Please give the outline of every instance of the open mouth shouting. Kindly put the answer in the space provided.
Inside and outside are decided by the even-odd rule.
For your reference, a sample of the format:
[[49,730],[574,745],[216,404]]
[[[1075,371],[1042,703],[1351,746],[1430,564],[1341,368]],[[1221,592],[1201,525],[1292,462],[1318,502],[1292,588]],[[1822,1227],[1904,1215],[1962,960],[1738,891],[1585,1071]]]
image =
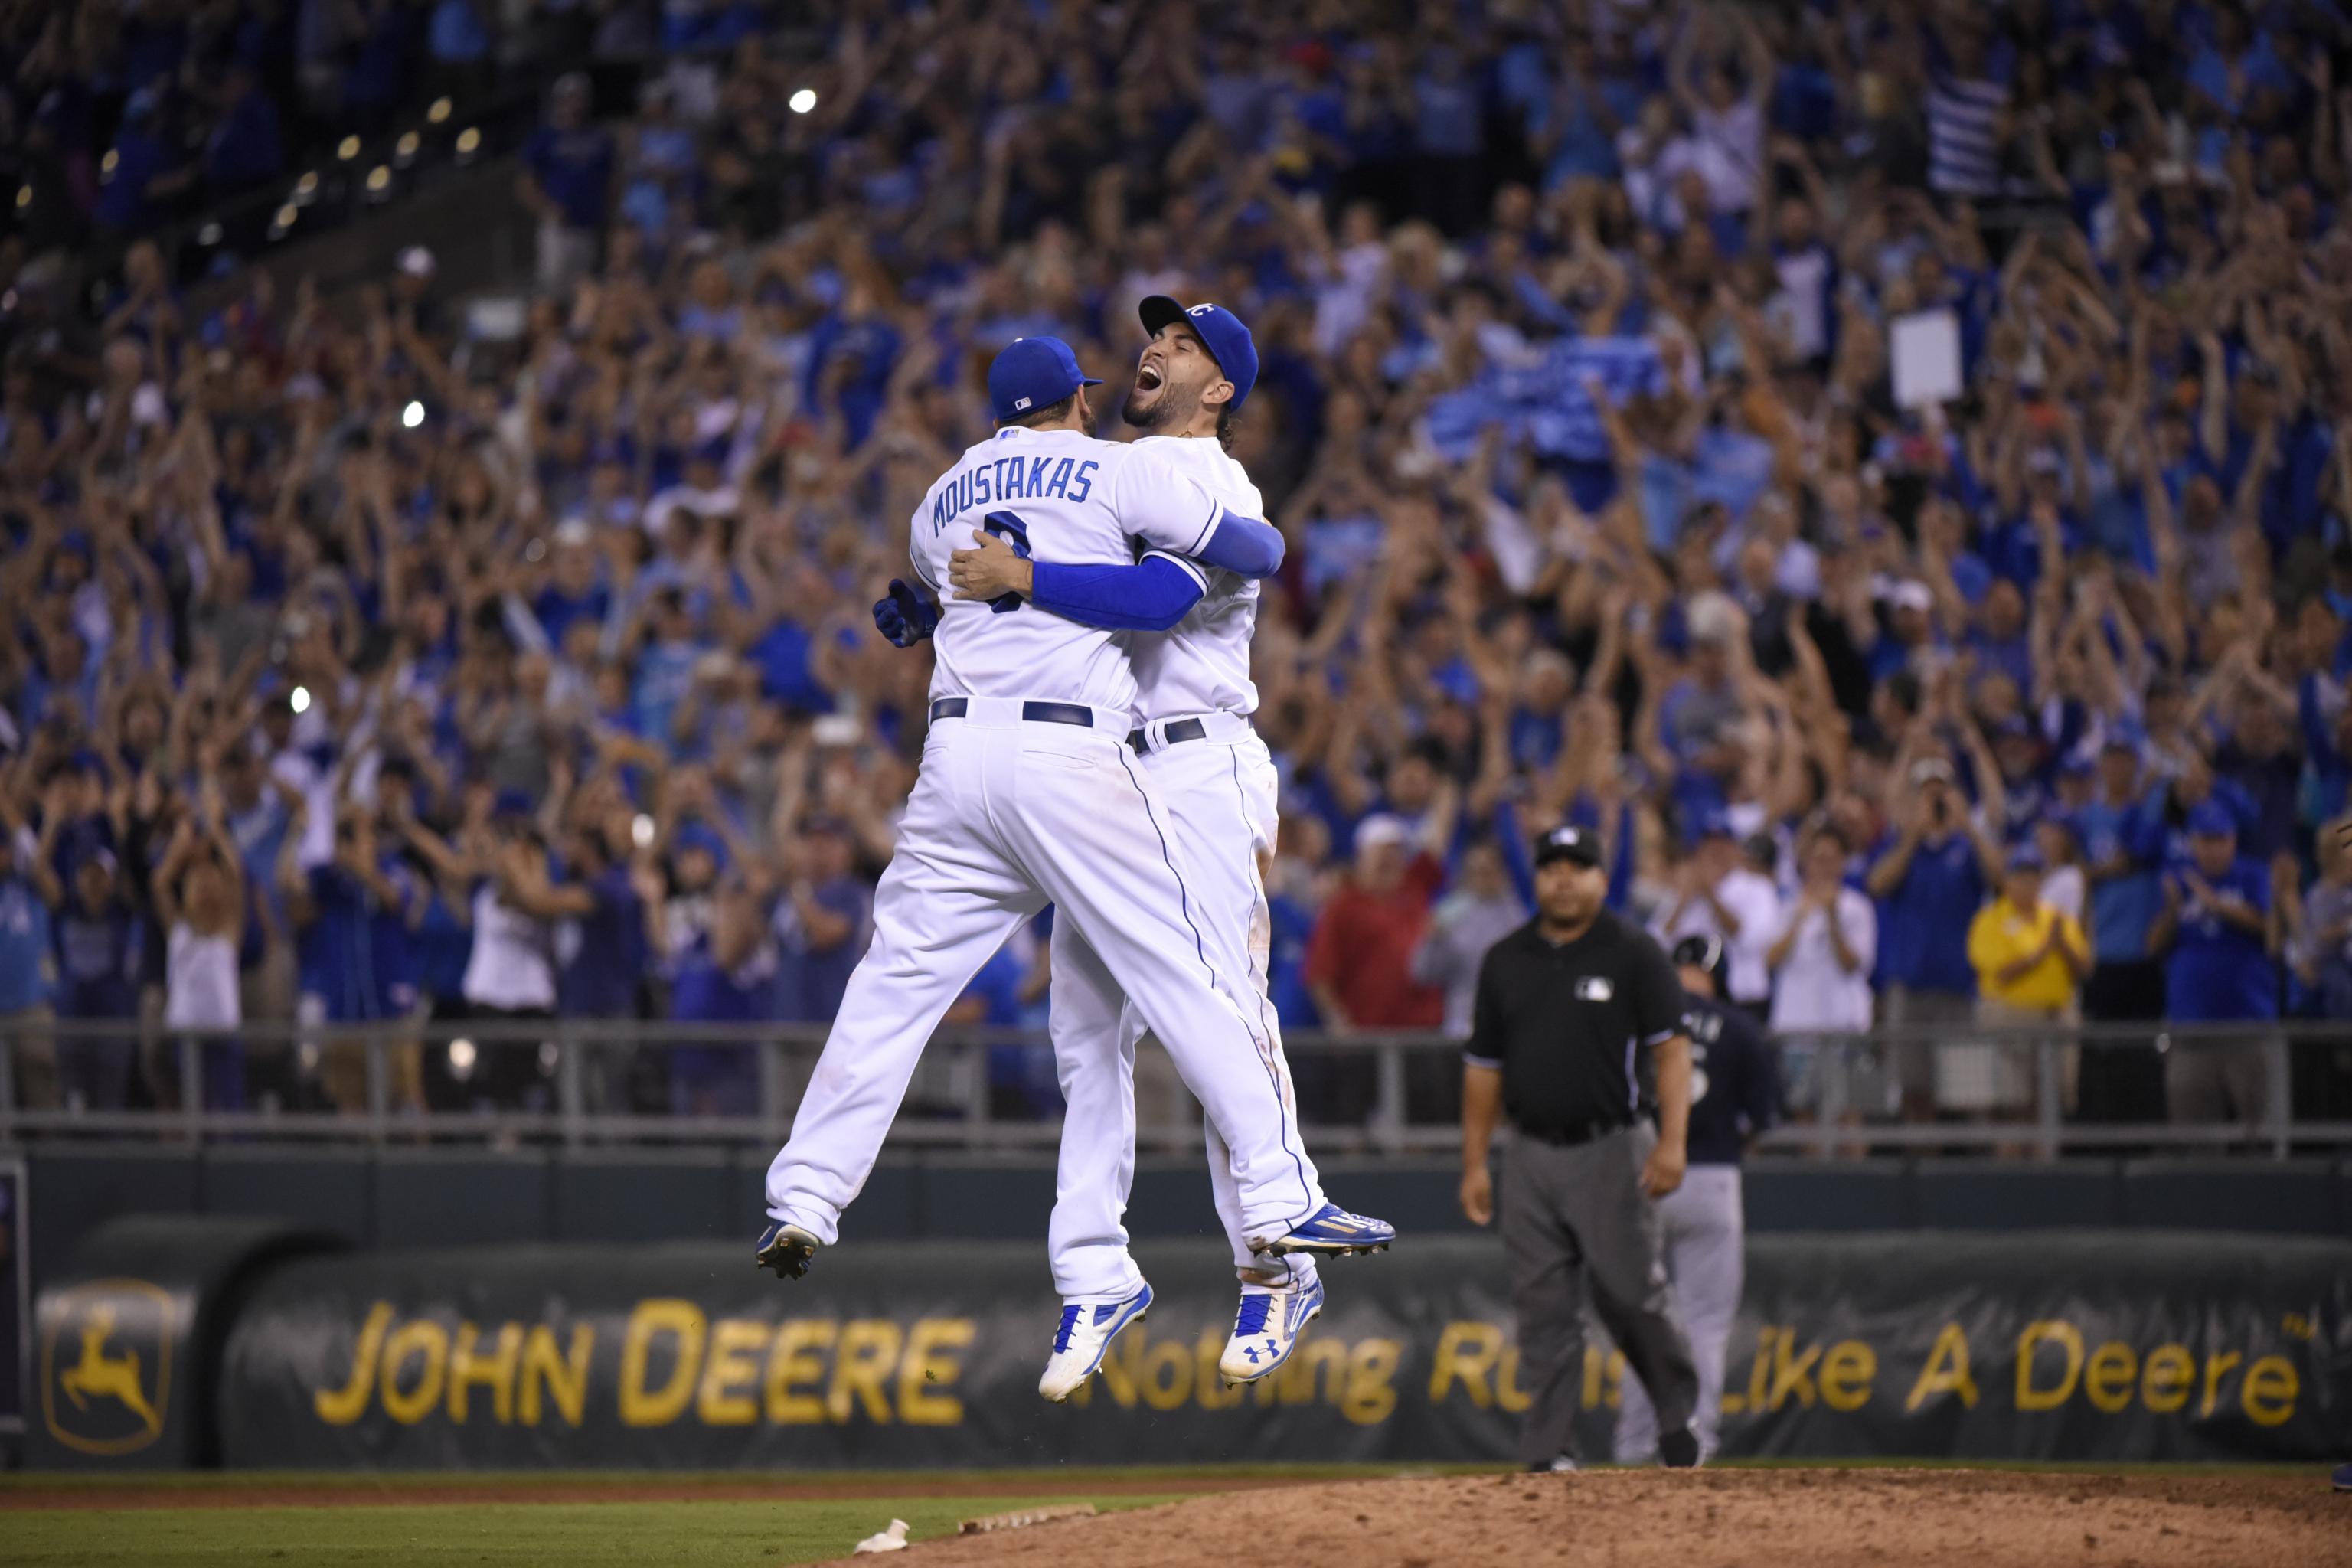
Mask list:
[[1163,384],[1164,376],[1158,364],[1147,360],[1139,365],[1135,384],[1137,390],[1146,392],[1158,390]]

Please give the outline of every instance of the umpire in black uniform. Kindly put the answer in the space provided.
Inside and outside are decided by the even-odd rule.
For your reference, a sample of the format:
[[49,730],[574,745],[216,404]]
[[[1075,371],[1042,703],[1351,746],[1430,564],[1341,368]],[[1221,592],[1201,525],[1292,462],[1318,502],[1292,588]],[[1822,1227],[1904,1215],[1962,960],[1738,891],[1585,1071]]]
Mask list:
[[1692,1058],[1683,1022],[1686,1003],[1677,976],[1655,941],[1603,908],[1608,883],[1598,837],[1574,826],[1551,830],[1534,844],[1538,916],[1489,950],[1479,973],[1472,1034],[1465,1048],[1461,1204],[1474,1223],[1487,1224],[1496,1208],[1487,1163],[1491,1139],[1503,1114],[1517,1130],[1504,1158],[1501,1229],[1511,1270],[1522,1367],[1532,1384],[1520,1454],[1531,1470],[1573,1468],[1572,1424],[1580,1391],[1584,1341],[1580,1311],[1589,1285],[1593,1306],[1656,1407],[1661,1462],[1678,1468],[1697,1463],[1696,1366],[1670,1293],[1653,1201],[1675,1191],[1685,1176]]

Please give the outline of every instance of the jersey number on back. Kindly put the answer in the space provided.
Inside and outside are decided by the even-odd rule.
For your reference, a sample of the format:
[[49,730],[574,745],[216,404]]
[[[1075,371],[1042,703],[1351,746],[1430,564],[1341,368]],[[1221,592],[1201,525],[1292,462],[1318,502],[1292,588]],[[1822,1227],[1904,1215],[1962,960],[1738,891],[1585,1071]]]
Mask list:
[[[1026,525],[1017,514],[1003,510],[986,513],[982,520],[985,531],[1006,541],[1017,557],[1025,560],[1032,559],[1032,554]],[[1024,602],[1018,594],[1005,593],[988,601],[993,613],[1001,614],[1020,609]]]

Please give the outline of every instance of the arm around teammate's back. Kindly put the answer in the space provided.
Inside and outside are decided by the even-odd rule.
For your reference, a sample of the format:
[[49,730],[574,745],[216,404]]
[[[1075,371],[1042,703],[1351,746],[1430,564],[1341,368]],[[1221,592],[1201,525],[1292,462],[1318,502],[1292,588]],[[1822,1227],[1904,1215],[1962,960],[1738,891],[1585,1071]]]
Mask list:
[[1281,533],[1262,520],[1233,514],[1192,477],[1150,451],[1129,447],[1116,480],[1112,501],[1124,529],[1148,548],[1194,559],[1250,577],[1263,577],[1279,567],[1285,552]]

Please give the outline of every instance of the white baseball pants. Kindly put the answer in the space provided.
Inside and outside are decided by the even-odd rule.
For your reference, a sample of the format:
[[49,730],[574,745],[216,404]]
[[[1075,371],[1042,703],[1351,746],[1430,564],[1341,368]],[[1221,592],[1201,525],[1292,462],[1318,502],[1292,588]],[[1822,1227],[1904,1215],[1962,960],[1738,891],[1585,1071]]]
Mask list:
[[1250,998],[1225,979],[1194,910],[1193,871],[1138,759],[1125,744],[1125,715],[1096,712],[1092,727],[1022,719],[1022,701],[971,698],[965,716],[934,722],[892,860],[877,890],[872,942],[852,976],[786,1145],[772,1162],[766,1184],[771,1215],[834,1243],[840,1215],[868,1177],[921,1052],[942,1015],[1015,927],[1049,902],[1100,957],[1115,983],[1167,1047],[1183,1079],[1226,1144],[1243,1226],[1254,1237],[1285,1233],[1321,1204],[1295,1135],[1295,1117]]
[[[1664,1259],[1698,1377],[1698,1394],[1694,1423],[1703,1456],[1711,1458],[1719,1447],[1719,1421],[1727,1352],[1744,1287],[1744,1205],[1740,1167],[1735,1164],[1690,1164],[1680,1187],[1657,1204]],[[1656,1462],[1656,1415],[1639,1378],[1623,1378],[1614,1438],[1615,1458],[1622,1465]]]
[[[1325,1198],[1299,1133],[1295,1095],[1267,989],[1271,926],[1259,859],[1274,852],[1279,779],[1264,742],[1239,714],[1202,717],[1206,738],[1166,743],[1167,720],[1148,726],[1141,766],[1166,808],[1187,870],[1193,916],[1220,961],[1248,978],[1247,1008],[1263,1047],[1257,1059],[1226,1061],[1222,1070],[1271,1087],[1279,1099],[1281,1139],[1315,1207]],[[1152,1031],[1147,1016],[1123,996],[1112,971],[1079,928],[1058,919],[1053,934],[1050,1030],[1066,1109],[1049,1239],[1056,1291],[1067,1301],[1109,1301],[1130,1296],[1142,1279],[1128,1250],[1123,1217],[1132,1184],[1136,1128],[1132,1078],[1139,1038]],[[1312,1258],[1255,1258],[1248,1241],[1267,1233],[1250,1225],[1231,1152],[1213,1118],[1203,1121],[1213,1203],[1240,1274],[1276,1270],[1294,1284],[1313,1276]]]

